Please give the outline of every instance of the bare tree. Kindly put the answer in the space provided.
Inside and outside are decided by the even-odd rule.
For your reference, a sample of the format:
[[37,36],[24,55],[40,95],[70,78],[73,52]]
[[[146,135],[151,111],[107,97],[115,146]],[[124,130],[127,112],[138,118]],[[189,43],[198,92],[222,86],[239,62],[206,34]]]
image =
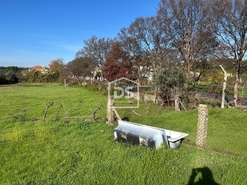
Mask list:
[[218,32],[217,32],[219,39],[223,44],[225,46],[225,50],[224,57],[233,59],[234,63],[233,63],[235,71],[234,99],[234,105],[237,106],[238,94],[238,86],[240,82],[241,78],[242,66],[243,59],[246,53],[247,47],[247,0],[215,0],[213,6],[218,27]]
[[147,57],[152,66],[154,72],[155,70],[156,72],[157,67],[161,65],[161,64],[164,60],[163,50],[166,43],[163,39],[165,38],[161,29],[159,29],[159,23],[156,17],[151,17],[145,18],[139,17],[141,18],[136,18],[136,20],[130,25],[129,30],[129,34],[133,36],[137,41],[142,51],[142,55]]
[[110,54],[113,41],[113,39],[107,38],[97,38],[96,36],[92,36],[90,39],[86,40],[84,40],[84,47],[76,53],[76,58],[85,57],[91,58],[94,63],[99,67],[101,68],[109,55]]
[[205,0],[161,0],[158,7],[157,16],[162,22],[161,26],[162,30],[169,39],[169,43],[170,47],[178,50],[185,69],[185,74],[187,78],[188,78],[194,62],[196,60],[200,60],[210,55],[214,50],[217,45],[216,38],[212,30],[211,17],[210,6],[209,1]]
[[132,64],[135,69],[133,72],[135,72],[133,75],[137,80],[140,84],[143,84],[144,79],[148,77],[150,74],[150,65],[151,65],[148,59],[144,54],[143,56],[143,51],[141,46],[137,39],[133,35],[129,34],[129,29],[127,28],[122,28],[118,34],[118,38],[120,43],[121,43],[122,47],[123,50],[128,53],[131,60]]
[[167,48],[167,43],[166,37],[164,33],[160,27],[160,21],[158,17],[149,17],[145,18],[141,17],[137,17],[135,21],[131,23],[129,27],[121,29],[121,31],[118,35],[126,50],[129,52],[133,59],[134,65],[137,69],[137,73],[136,76],[139,82],[142,82],[143,78],[149,77],[158,70],[156,69],[169,61],[169,55],[173,50]]
[[75,78],[77,78],[79,85],[81,79],[84,80],[86,76],[87,77],[93,78],[93,73],[91,73],[95,70],[95,66],[96,66],[91,60],[91,58],[85,57],[79,57],[81,58],[77,58],[71,61],[67,64],[67,73],[71,76]]

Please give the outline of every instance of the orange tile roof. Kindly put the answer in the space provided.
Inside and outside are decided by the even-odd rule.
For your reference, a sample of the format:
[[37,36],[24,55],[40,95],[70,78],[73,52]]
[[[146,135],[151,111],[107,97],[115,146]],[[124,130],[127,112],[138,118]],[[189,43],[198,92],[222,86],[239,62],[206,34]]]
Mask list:
[[46,68],[42,66],[35,66],[30,69],[43,70]]

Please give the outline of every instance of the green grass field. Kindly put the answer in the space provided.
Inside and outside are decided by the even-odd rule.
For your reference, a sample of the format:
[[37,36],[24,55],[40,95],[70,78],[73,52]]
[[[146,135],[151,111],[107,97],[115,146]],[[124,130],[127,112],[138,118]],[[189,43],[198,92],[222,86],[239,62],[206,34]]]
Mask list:
[[[113,140],[113,130],[117,125],[108,125],[100,119],[94,122],[84,117],[91,118],[92,111],[96,109],[99,104],[103,105],[96,114],[96,118],[106,118],[106,96],[102,96],[99,92],[88,91],[80,87],[64,87],[57,84],[20,84],[8,87],[0,87],[0,184],[118,184],[139,185],[148,184],[157,184],[174,185],[181,184],[188,185],[203,184],[246,185],[247,181],[245,177],[247,166],[246,160],[247,156],[247,129],[247,112],[231,109],[209,109],[209,121],[207,143],[208,149],[199,149],[195,147],[197,120],[197,110],[174,112],[169,108],[165,108],[158,112],[159,106],[151,105],[147,116],[145,104],[140,101],[140,108],[135,111],[143,116],[138,117],[129,109],[118,110],[121,117],[125,117],[132,121],[178,131],[186,132],[190,134],[187,138],[188,142],[183,142],[179,149],[173,150],[164,146],[157,150],[139,146],[133,146],[126,143],[118,143]],[[49,107],[45,120],[43,118],[46,107],[50,102],[54,102],[53,106]],[[74,118],[69,120],[64,119],[69,116]],[[64,106],[58,111],[61,104]]]

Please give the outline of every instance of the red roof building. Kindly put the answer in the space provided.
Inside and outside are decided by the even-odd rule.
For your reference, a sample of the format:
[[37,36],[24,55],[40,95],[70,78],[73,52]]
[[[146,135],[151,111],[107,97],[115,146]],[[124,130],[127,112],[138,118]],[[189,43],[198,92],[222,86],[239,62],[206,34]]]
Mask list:
[[41,71],[43,73],[49,72],[48,71],[48,69],[43,66],[35,66],[31,68],[30,69],[30,70],[34,70]]

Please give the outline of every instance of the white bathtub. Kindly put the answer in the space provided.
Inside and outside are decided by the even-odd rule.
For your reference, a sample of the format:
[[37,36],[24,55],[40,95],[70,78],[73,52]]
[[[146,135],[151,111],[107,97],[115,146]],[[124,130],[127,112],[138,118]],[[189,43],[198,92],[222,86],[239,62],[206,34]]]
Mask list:
[[162,144],[167,144],[169,148],[171,148],[175,149],[179,147],[183,138],[189,135],[189,134],[181,132],[174,131],[156,127],[130,122],[121,120],[118,120],[118,125],[114,130],[114,140],[125,142],[130,142],[134,144],[142,145],[155,148],[159,148]]
[[168,145],[169,147],[174,149],[179,148],[180,144],[181,144],[181,140],[189,135],[189,134],[181,132],[175,131],[164,129],[163,129],[165,132],[167,137],[168,143]]

